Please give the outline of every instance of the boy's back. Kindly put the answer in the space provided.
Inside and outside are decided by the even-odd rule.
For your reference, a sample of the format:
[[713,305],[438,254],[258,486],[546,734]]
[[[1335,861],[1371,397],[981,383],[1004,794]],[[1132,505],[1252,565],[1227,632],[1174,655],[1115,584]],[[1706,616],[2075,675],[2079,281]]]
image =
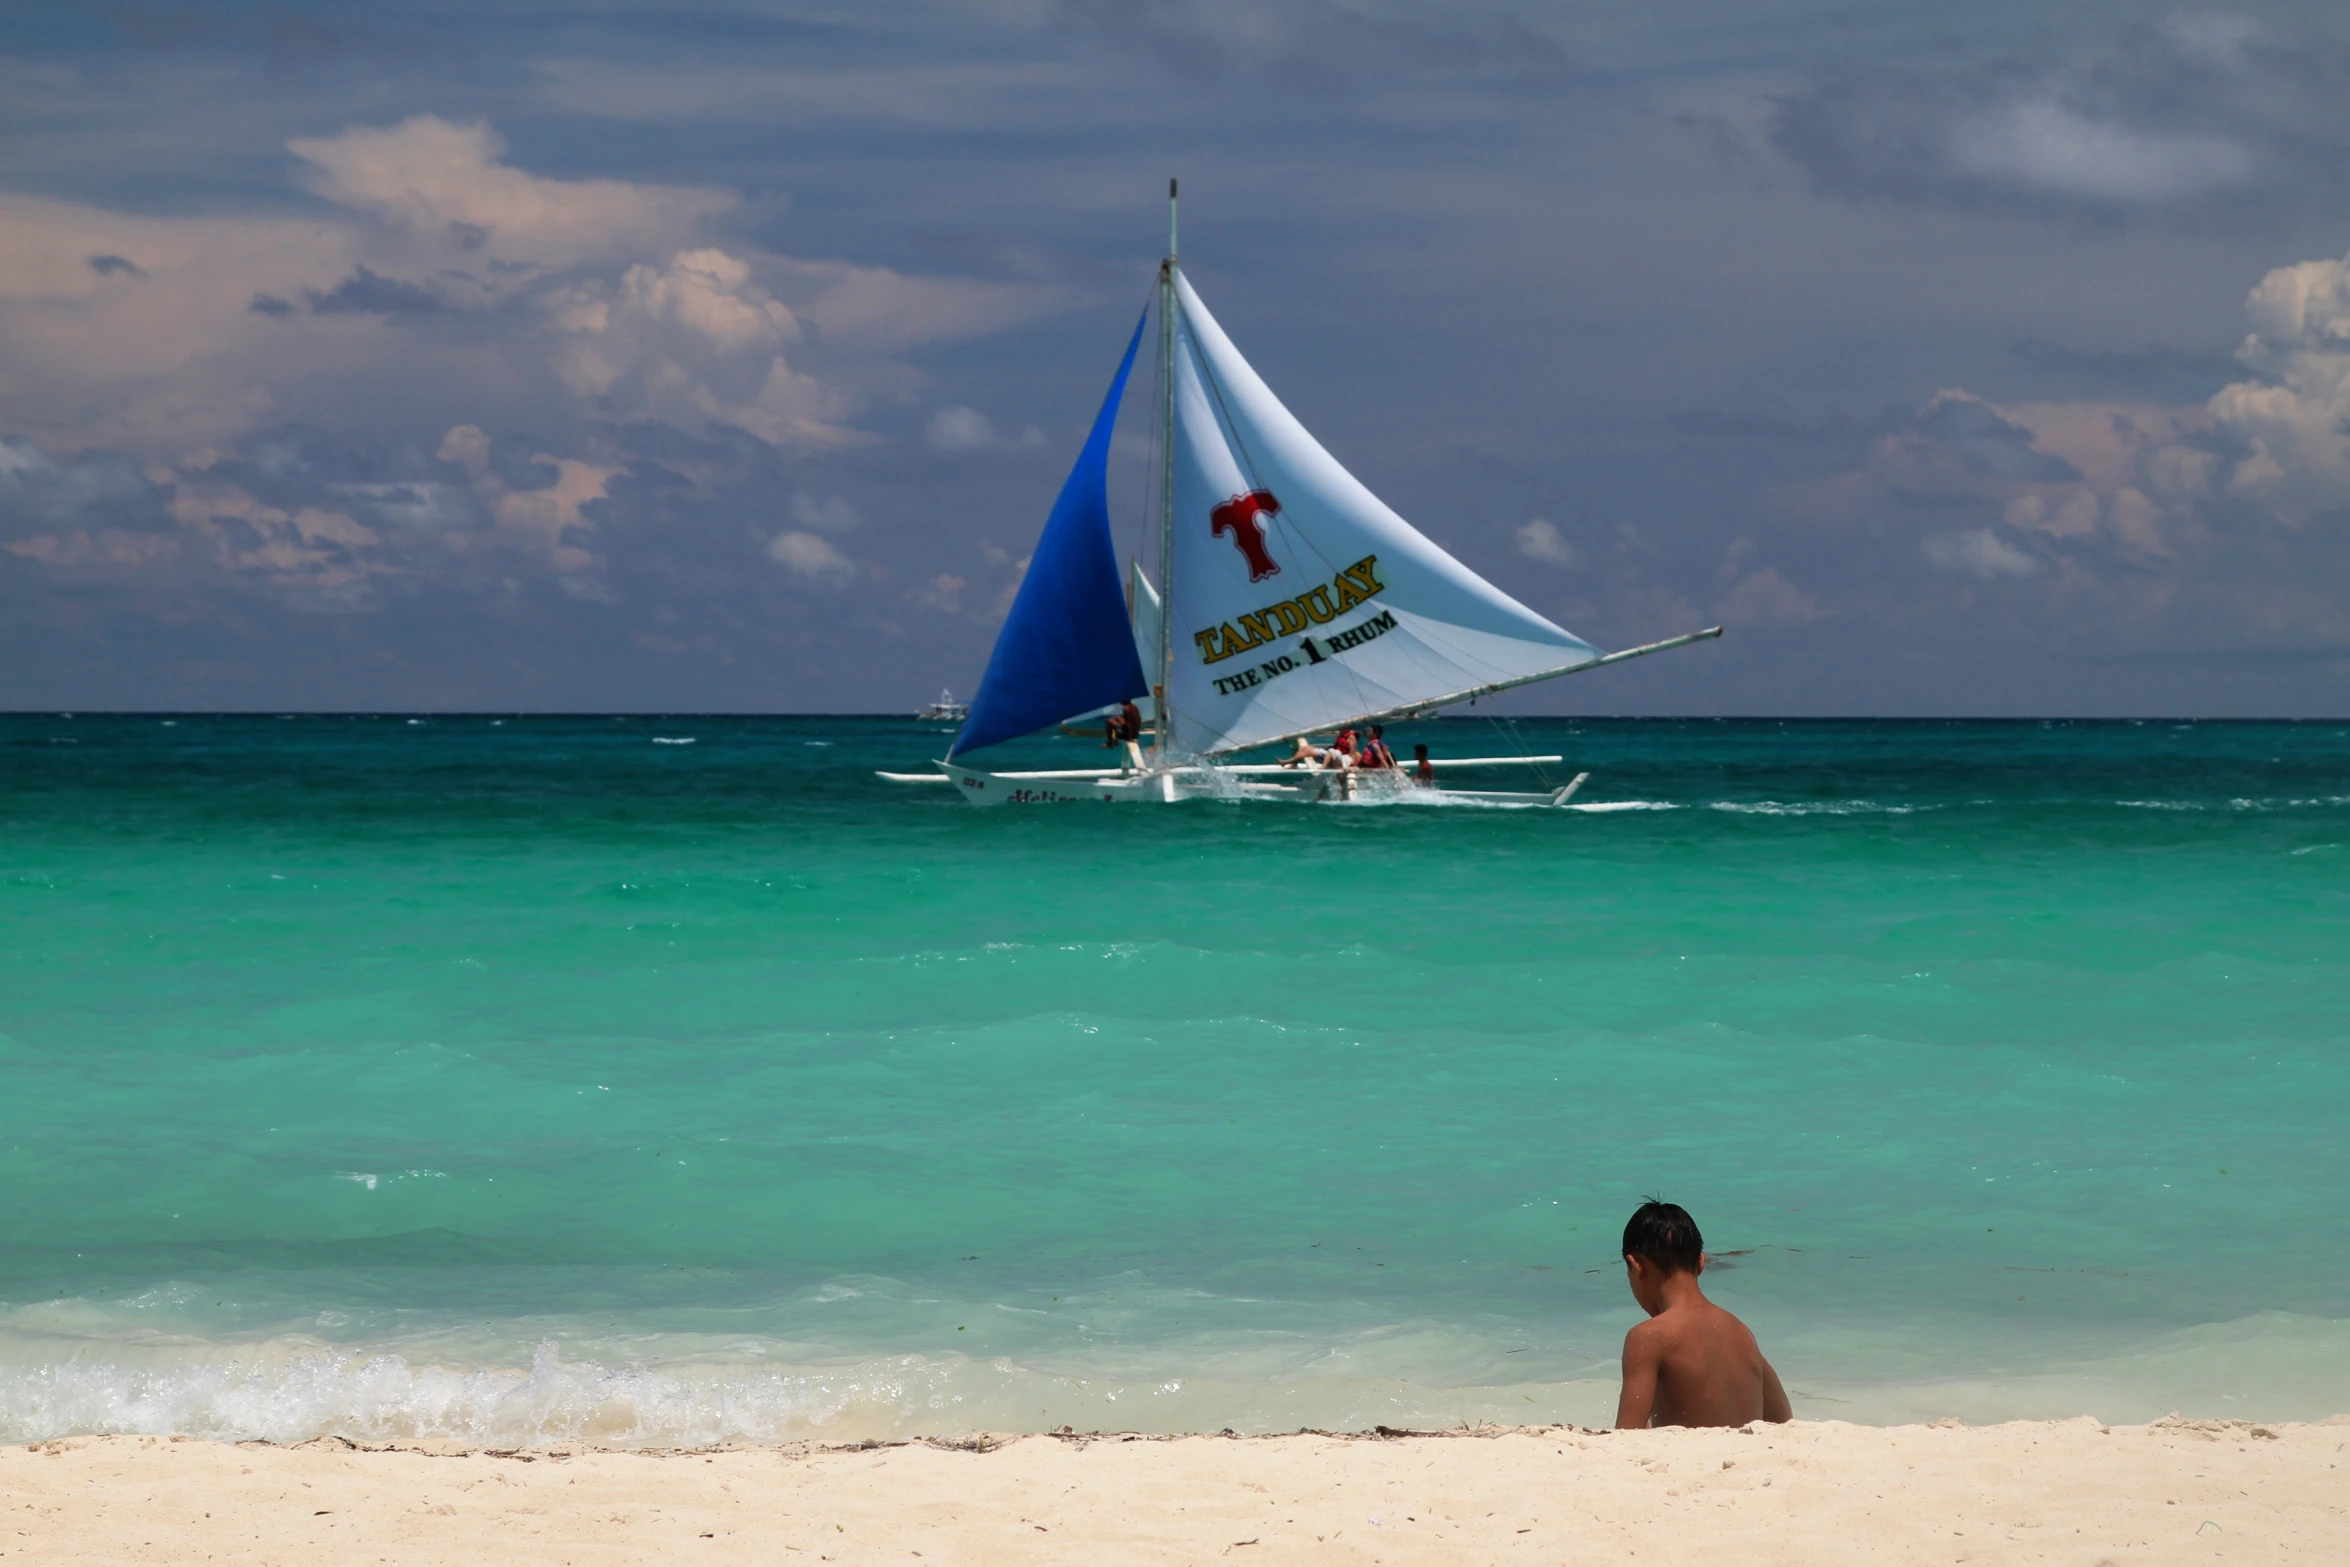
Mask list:
[[1651,1201],[1635,1215],[1625,1234],[1625,1255],[1631,1292],[1651,1316],[1626,1334],[1617,1425],[1632,1428],[1654,1425],[1735,1426],[1758,1420],[1778,1422],[1791,1419],[1791,1405],[1775,1373],[1744,1323],[1706,1298],[1697,1281],[1704,1265],[1701,1240],[1693,1220],[1678,1206]]

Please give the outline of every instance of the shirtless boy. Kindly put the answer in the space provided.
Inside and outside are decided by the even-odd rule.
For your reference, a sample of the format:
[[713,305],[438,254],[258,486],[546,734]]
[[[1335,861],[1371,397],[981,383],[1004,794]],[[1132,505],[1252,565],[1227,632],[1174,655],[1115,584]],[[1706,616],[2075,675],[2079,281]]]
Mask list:
[[1708,1301],[1698,1282],[1705,1263],[1700,1232],[1692,1217],[1678,1205],[1649,1200],[1633,1215],[1624,1232],[1622,1248],[1632,1294],[1650,1317],[1626,1334],[1617,1428],[1660,1426],[1738,1426],[1752,1421],[1785,1422],[1793,1418],[1789,1399],[1750,1331],[1737,1317]]

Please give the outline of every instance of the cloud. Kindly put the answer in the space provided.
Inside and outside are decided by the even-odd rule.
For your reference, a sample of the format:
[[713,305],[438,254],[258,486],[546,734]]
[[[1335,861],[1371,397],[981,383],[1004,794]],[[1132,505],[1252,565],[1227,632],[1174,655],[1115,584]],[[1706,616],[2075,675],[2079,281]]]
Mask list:
[[1945,144],[1953,173],[1991,185],[2113,202],[2172,202],[2241,184],[2252,172],[2251,149],[2232,139],[2137,130],[2093,119],[2053,101],[2003,103],[1951,125]]
[[113,254],[102,254],[88,257],[88,264],[93,272],[100,276],[121,275],[144,281],[149,280],[150,274],[126,257]]
[[1070,290],[1054,285],[911,276],[891,269],[777,256],[771,266],[775,284],[795,301],[795,310],[826,343],[868,350],[895,351],[921,344],[951,341],[991,332],[1063,307],[1074,300]]
[[[430,290],[415,284],[380,276],[362,264],[330,290],[305,290],[312,311],[317,314],[372,314],[386,316],[438,314],[449,308]],[[263,314],[287,314],[282,302],[258,294],[248,308]]]
[[1844,438],[1850,431],[1789,420],[1772,415],[1710,408],[1691,408],[1674,412],[1667,418],[1670,427],[1680,433],[1705,437],[1731,437],[1797,443],[1808,443]]
[[135,463],[117,454],[95,453],[60,462],[26,441],[0,439],[0,538],[22,538],[69,527],[152,532],[169,528],[170,520],[165,504],[169,492],[149,479]]
[[2247,307],[2254,329],[2237,356],[2258,378],[2231,384],[2212,398],[2208,408],[2218,427],[2248,448],[2226,480],[2228,493],[2258,502],[2295,527],[2325,513],[2350,508],[2350,341],[2350,257],[2284,266],[2269,273],[2250,295]]
[[[857,439],[845,422],[875,389],[906,389],[906,371],[886,357],[910,346],[984,333],[1066,302],[1060,288],[914,275],[715,242],[711,224],[736,204],[726,193],[616,181],[547,179],[507,165],[489,128],[422,117],[293,142],[303,180],[328,206],[296,218],[150,216],[0,194],[0,425],[60,447],[124,447],[151,461],[233,442],[299,408],[306,418],[382,417],[389,399],[410,398],[421,421],[455,404],[494,399],[539,423],[590,418],[663,422],[697,434],[722,425],[798,450]],[[464,332],[390,334],[384,328],[463,316]],[[137,289],[119,286],[128,275],[90,260],[133,257],[146,276]],[[823,376],[792,357],[811,337],[821,338]],[[573,407],[516,408],[514,398],[570,397]]]
[[2009,345],[2009,351],[2020,364],[2049,375],[2105,387],[2125,388],[2140,395],[2200,398],[2231,378],[2239,364],[2226,349],[2193,350],[2154,342],[2131,348],[2081,349],[2035,337],[2023,337]]
[[963,406],[948,406],[935,411],[925,426],[924,438],[928,445],[938,451],[956,453],[982,450],[997,445],[998,438],[991,421],[982,412]]
[[[2097,400],[1997,403],[1953,387],[1886,425],[1859,461],[1825,479],[1785,485],[1775,499],[1779,516],[1834,532],[1846,565],[1866,559],[1875,539],[1909,547],[1934,573],[1976,584],[2003,584],[1999,602],[2030,606],[2043,623],[2028,629],[2055,642],[2096,639],[2101,654],[2171,645],[2237,652],[2337,646],[2350,636],[2350,616],[2337,589],[2350,530],[2350,256],[2273,268],[2250,292],[2245,306],[2253,330],[2237,353],[2240,377],[2199,403],[2131,403]],[[1942,606],[1943,615],[1985,612],[1972,602]],[[1878,569],[1897,575],[1897,558]]]
[[782,124],[883,122],[939,129],[1004,128],[1009,121],[1048,129],[1064,125],[1068,95],[1094,74],[1074,62],[1008,59],[822,67],[666,60],[567,58],[530,61],[533,98],[568,115],[621,120]]
[[831,542],[814,534],[796,531],[787,531],[778,535],[767,548],[770,557],[801,577],[824,582],[841,582],[856,575],[856,565]]
[[954,575],[941,573],[935,576],[922,586],[908,591],[905,596],[908,601],[922,607],[935,609],[950,614],[960,614],[964,609],[960,596],[969,585],[968,579]]
[[1322,0],[1062,0],[1059,13],[1069,23],[1199,82],[1273,81],[1286,90],[1396,89],[1425,82],[1469,81],[1493,84],[1555,85],[1586,74],[1557,39],[1499,8],[1481,5],[1428,9]]
[[1574,563],[1575,553],[1571,544],[1560,533],[1557,527],[1545,519],[1535,518],[1520,526],[1516,531],[1518,553],[1528,558],[1563,567]]
[[2205,16],[2131,28],[2105,49],[2085,56],[1999,59],[1930,69],[1842,66],[1772,100],[1768,139],[1824,190],[1847,199],[2116,219],[2132,217],[2195,225],[2328,208],[2350,187],[2350,49],[2326,37],[2283,40],[2239,19]]
[[848,399],[790,366],[782,350],[802,335],[795,315],[756,280],[746,259],[712,248],[677,253],[664,263],[633,264],[616,282],[581,281],[550,296],[550,316],[560,345],[555,362],[566,386],[602,412],[622,418],[645,418],[695,431],[714,424],[743,429],[772,444],[805,447],[837,445],[853,437],[836,420],[850,409]]
[[602,180],[567,181],[535,176],[503,162],[504,144],[486,123],[460,124],[423,114],[385,128],[359,127],[328,138],[297,138],[286,145],[304,163],[303,183],[336,205],[360,210],[428,246],[452,245],[498,258],[557,266],[662,244],[736,205],[736,198],[723,192]]
[[1822,619],[1829,613],[1814,596],[1795,585],[1774,568],[1767,567],[1744,576],[1716,605],[1713,613],[1718,621],[1726,626],[1796,627]]
[[477,494],[489,505],[495,523],[485,542],[543,562],[565,579],[582,579],[604,564],[594,547],[596,527],[584,508],[605,498],[616,468],[542,453],[534,454],[531,462],[551,477],[536,485],[516,485],[492,466],[492,440],[477,426],[459,425],[446,432],[436,456],[465,470]]
[[2017,578],[2032,576],[2039,570],[2039,561],[2007,542],[1987,527],[1925,537],[1921,545],[1926,556],[1938,569],[1984,579]]
[[1941,391],[1917,413],[1909,438],[1912,451],[1954,454],[1970,470],[1999,479],[2057,482],[2080,477],[2065,457],[2043,447],[2035,430],[1961,389]]
[[847,498],[837,495],[819,497],[806,491],[799,491],[793,495],[791,505],[792,518],[801,529],[816,533],[847,533],[858,528],[863,520]]

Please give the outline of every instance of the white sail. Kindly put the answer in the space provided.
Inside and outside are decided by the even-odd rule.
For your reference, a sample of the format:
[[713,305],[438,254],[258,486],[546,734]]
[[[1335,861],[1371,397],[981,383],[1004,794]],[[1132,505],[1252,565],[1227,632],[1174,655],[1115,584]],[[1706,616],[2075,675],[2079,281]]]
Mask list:
[[1176,755],[1211,755],[1562,672],[1598,658],[1597,649],[1529,609],[1444,552],[1378,499],[1322,448],[1246,363],[1178,271],[1175,335],[1170,594],[1172,749]]

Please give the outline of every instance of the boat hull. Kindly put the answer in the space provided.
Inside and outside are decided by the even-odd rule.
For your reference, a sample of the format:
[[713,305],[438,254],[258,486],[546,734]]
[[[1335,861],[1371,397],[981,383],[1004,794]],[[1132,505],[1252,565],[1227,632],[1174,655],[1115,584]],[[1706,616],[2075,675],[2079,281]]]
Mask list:
[[1566,788],[1537,792],[1452,790],[1419,787],[1398,771],[1307,771],[1290,778],[1263,778],[1198,767],[1123,772],[999,773],[942,760],[937,766],[968,802],[979,807],[1084,803],[1174,803],[1206,801],[1312,804],[1375,803],[1436,805],[1461,804],[1564,806],[1588,775],[1580,775]]
[[1088,777],[1044,777],[990,772],[941,761],[940,768],[965,799],[978,807],[1078,803],[1175,803],[1193,800],[1249,800],[1310,803],[1319,791],[1317,786],[1224,779],[1200,769],[1112,773]]

